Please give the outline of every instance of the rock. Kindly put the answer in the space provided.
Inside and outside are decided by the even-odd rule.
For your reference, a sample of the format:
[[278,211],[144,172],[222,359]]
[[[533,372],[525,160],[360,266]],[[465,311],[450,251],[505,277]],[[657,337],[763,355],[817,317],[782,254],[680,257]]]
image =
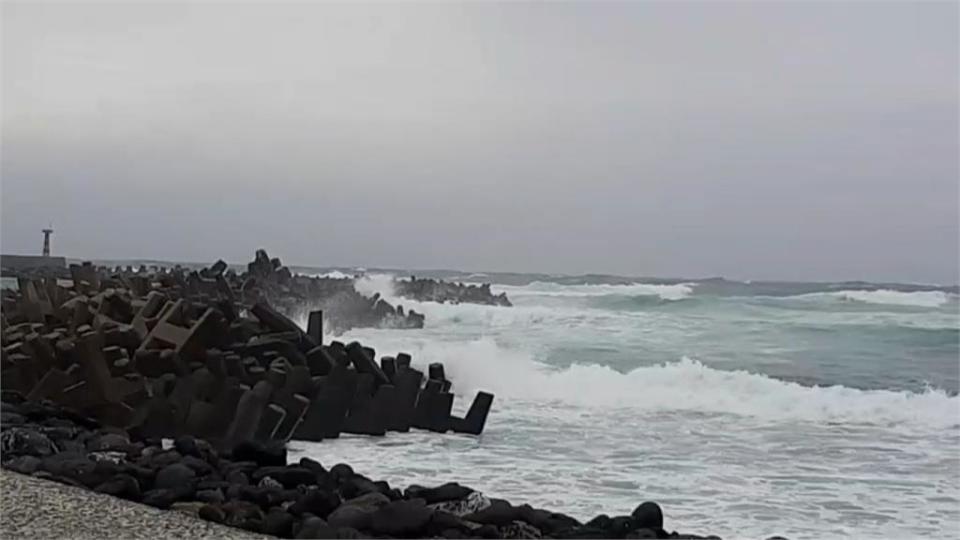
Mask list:
[[226,481],[232,484],[243,485],[250,485],[250,481],[247,475],[243,472],[238,470],[234,470],[226,475]]
[[300,467],[306,468],[311,471],[316,475],[327,474],[328,472],[322,465],[321,463],[317,461],[307,457],[302,457],[299,463]]
[[447,538],[446,531],[454,530],[461,534],[468,534],[481,525],[462,520],[461,518],[447,512],[439,511],[434,511],[427,527],[427,535],[432,536],[439,535]]
[[284,487],[290,489],[302,485],[308,486],[317,484],[316,473],[307,468],[298,466],[287,466],[285,467],[263,467],[257,470],[253,475],[253,480],[257,481],[262,478],[269,477],[277,481]]
[[58,449],[54,443],[45,435],[35,430],[26,428],[16,427],[4,430],[0,435],[0,454],[7,456],[32,455],[39,457],[46,457],[57,453]]
[[318,517],[308,517],[303,520],[298,531],[294,534],[296,539],[330,539],[337,538],[337,531],[332,527],[330,527],[326,521]]
[[287,538],[292,537],[292,530],[294,522],[294,517],[287,512],[277,509],[272,509],[264,518],[260,527],[261,532],[275,536]]
[[226,499],[221,489],[209,489],[205,490],[201,490],[197,491],[195,496],[198,501],[210,504],[216,504],[224,502]]
[[97,471],[96,463],[83,455],[62,452],[42,459],[41,468],[55,476],[68,478],[86,487],[93,487],[109,479],[109,476]]
[[456,516],[461,517],[481,511],[491,506],[491,500],[479,492],[474,491],[461,500],[451,500],[429,505],[432,508],[439,511],[447,512]]
[[174,442],[174,447],[178,452],[184,456],[193,456],[199,458],[203,457],[201,454],[195,438],[191,436],[180,436]]
[[95,492],[103,493],[122,498],[135,501],[139,500],[141,496],[141,489],[138,480],[129,474],[118,474],[106,482],[103,483],[94,488]]
[[648,539],[667,538],[667,536],[662,536],[658,535],[658,531],[654,529],[648,528],[639,528],[628,533],[623,537],[629,539]]
[[261,488],[279,490],[283,489],[283,485],[269,476],[266,476],[261,478],[257,486]]
[[434,511],[425,505],[423,499],[413,499],[392,502],[382,507],[372,515],[370,527],[374,532],[390,536],[415,536],[424,529],[429,522]]
[[114,433],[107,433],[95,436],[86,442],[86,449],[91,452],[105,452],[109,451],[126,453],[126,450],[130,447],[130,443],[129,439],[121,435]]
[[335,465],[331,468],[329,472],[338,482],[344,479],[354,476],[355,474],[353,470],[349,465],[340,463]]
[[437,487],[417,490],[415,495],[410,493],[408,488],[407,497],[413,496],[419,498],[424,499],[427,504],[463,499],[475,491],[474,490],[456,483],[447,483]]
[[194,471],[197,476],[206,476],[212,473],[214,469],[211,465],[202,459],[192,455],[188,455],[181,460],[181,464],[185,465]]
[[328,515],[328,522],[331,526],[339,528],[341,527],[364,528],[368,527],[371,517],[375,511],[369,508],[347,505],[342,505]]
[[206,503],[195,501],[188,502],[175,502],[170,507],[171,510],[178,511],[194,517],[199,517],[199,512],[203,507],[207,506]]
[[261,520],[263,516],[262,511],[258,505],[247,501],[232,500],[220,506],[226,516],[225,523],[232,526],[239,526],[239,524],[249,519]]
[[474,535],[481,538],[492,539],[499,538],[499,531],[497,527],[493,525],[483,525],[474,531]]
[[95,451],[87,454],[88,457],[95,462],[107,462],[117,464],[126,463],[127,453],[120,451]]
[[491,503],[489,507],[474,513],[468,514],[462,517],[467,520],[483,524],[488,524],[500,526],[507,525],[520,518],[520,511],[514,507],[507,501],[500,499],[490,499]]
[[30,475],[37,471],[41,467],[42,461],[40,458],[32,455],[24,455],[15,458],[5,463],[4,466],[6,468],[22,474]]
[[644,502],[633,511],[631,515],[637,528],[656,528],[658,529],[663,527],[663,516],[662,511],[658,504],[651,502]]
[[533,526],[522,521],[514,521],[509,524],[499,527],[499,532],[500,538],[509,539],[537,539],[542,538],[542,534],[540,530]]
[[226,515],[222,509],[218,505],[212,504],[206,504],[198,510],[198,517],[203,519],[217,523],[224,523],[226,519]]
[[307,513],[313,514],[322,518],[327,518],[341,503],[339,496],[334,492],[321,489],[311,489],[304,494],[288,509],[295,515],[301,515]]
[[606,529],[611,536],[617,538],[621,538],[636,527],[634,519],[629,516],[618,516],[610,519],[607,525]]
[[170,489],[154,489],[144,493],[141,500],[142,503],[151,506],[161,509],[168,509],[176,500],[176,496],[174,491]]
[[286,448],[283,442],[276,441],[265,443],[254,441],[246,441],[240,443],[233,449],[232,454],[233,459],[237,461],[251,461],[256,462],[258,466],[262,467],[275,466],[285,466],[287,463],[287,453]]
[[187,485],[191,485],[195,482],[196,474],[192,468],[180,463],[169,465],[163,468],[158,472],[154,483],[154,487],[160,489],[172,489],[181,487]]
[[341,527],[336,529],[336,539],[356,539],[365,538],[365,536],[358,530],[354,528],[350,527]]

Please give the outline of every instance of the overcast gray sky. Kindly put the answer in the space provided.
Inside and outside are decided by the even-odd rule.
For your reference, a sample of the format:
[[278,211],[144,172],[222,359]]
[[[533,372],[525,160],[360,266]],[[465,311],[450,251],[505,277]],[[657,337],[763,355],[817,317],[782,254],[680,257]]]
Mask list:
[[25,5],[2,4],[2,251],[35,254],[41,247],[41,227],[54,224],[54,252],[77,257],[247,261],[261,245],[288,263],[494,270],[798,279],[861,279],[956,283],[958,270],[958,9],[956,2],[464,3],[385,4]]

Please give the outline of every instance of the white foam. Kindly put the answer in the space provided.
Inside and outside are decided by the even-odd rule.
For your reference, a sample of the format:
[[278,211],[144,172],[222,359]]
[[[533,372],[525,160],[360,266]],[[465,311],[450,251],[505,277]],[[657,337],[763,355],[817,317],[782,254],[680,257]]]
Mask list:
[[497,289],[507,292],[508,296],[565,296],[574,297],[615,295],[630,296],[657,296],[665,300],[677,300],[685,298],[693,293],[694,284],[688,283],[673,284],[669,285],[636,283],[621,285],[600,284],[590,285],[564,285],[556,283],[535,281],[525,286],[496,286]]
[[851,301],[878,304],[925,307],[940,307],[957,300],[957,296],[943,291],[918,291],[908,292],[885,289],[877,289],[875,290],[847,290],[812,293],[796,296],[792,298],[830,298],[845,301]]
[[492,391],[500,398],[569,405],[577,407],[628,408],[639,414],[675,411],[728,414],[778,422],[803,421],[822,423],[843,423],[914,426],[929,428],[946,428],[960,425],[960,398],[933,389],[920,393],[883,390],[861,390],[842,386],[810,387],[744,371],[717,370],[687,357],[672,363],[637,368],[627,373],[621,373],[608,367],[592,364],[576,364],[559,370],[534,360],[531,354],[519,350],[500,348],[490,337],[471,341],[445,342],[426,339],[380,336],[368,336],[363,339],[384,353],[403,350],[412,354],[415,364],[424,367],[431,362],[443,362],[458,392],[468,397],[480,389]]
[[390,274],[379,273],[377,274],[366,274],[354,281],[354,287],[356,291],[366,296],[372,296],[378,292],[384,300],[391,301],[396,297],[394,282],[394,276]]
[[332,270],[332,271],[324,273],[313,274],[314,277],[337,279],[353,278],[352,276],[344,273],[337,270]]

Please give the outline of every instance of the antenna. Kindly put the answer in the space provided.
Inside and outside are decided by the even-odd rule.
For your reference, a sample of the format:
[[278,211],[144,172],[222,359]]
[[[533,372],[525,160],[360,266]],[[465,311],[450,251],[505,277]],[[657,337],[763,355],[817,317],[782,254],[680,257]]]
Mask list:
[[44,236],[43,249],[42,254],[45,258],[50,256],[50,238],[53,232],[52,223],[47,227],[49,228],[42,229]]

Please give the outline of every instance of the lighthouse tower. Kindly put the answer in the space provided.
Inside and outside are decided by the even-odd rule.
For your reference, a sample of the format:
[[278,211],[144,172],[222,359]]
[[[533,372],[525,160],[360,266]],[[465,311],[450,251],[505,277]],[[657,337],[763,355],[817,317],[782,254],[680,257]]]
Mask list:
[[45,258],[50,256],[50,237],[53,232],[53,228],[46,228],[42,230],[44,235],[43,250],[42,254]]

